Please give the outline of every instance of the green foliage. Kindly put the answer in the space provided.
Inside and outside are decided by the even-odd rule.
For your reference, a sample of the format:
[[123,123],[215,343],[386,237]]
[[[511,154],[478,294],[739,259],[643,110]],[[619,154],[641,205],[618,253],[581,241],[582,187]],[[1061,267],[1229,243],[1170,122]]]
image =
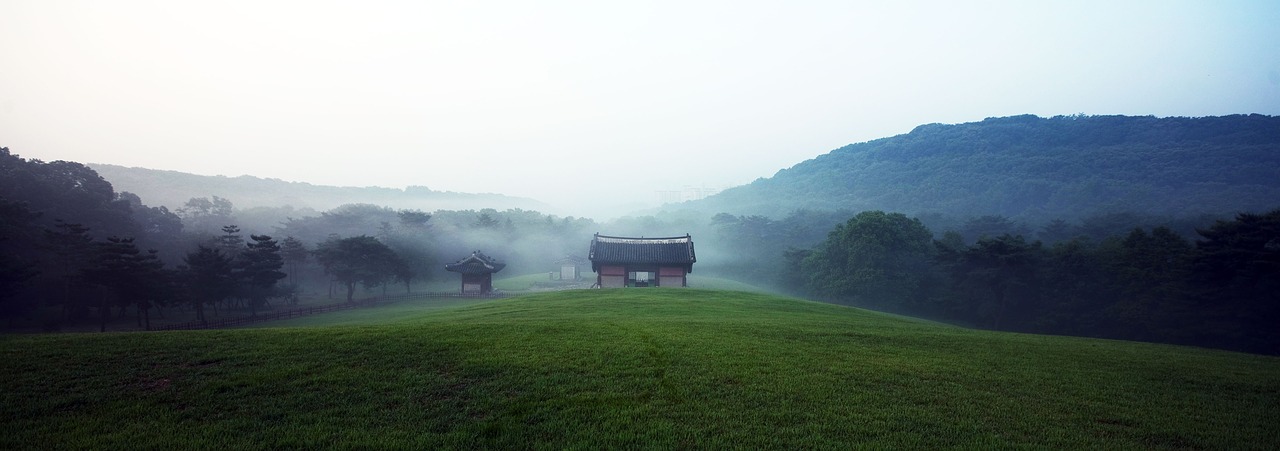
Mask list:
[[[1242,214],[1234,221],[1222,221],[1199,233],[1206,238],[1194,246],[1170,227],[1132,228],[1127,234],[1106,236],[1097,243],[1087,235],[1117,228],[1121,215],[1107,217],[1091,232],[1069,233],[1072,227],[1056,222],[1054,236],[1078,236],[1047,248],[1039,241],[1029,241],[1021,235],[1006,234],[980,238],[969,246],[959,232],[950,231],[928,246],[930,232],[917,220],[877,211],[863,213],[836,227],[826,241],[811,250],[790,250],[783,255],[793,269],[788,275],[793,287],[833,301],[1001,330],[1079,335],[1220,347],[1280,355],[1280,336],[1273,325],[1280,322],[1280,226],[1280,209],[1264,215]],[[968,224],[1003,224],[1005,220],[988,216]]]
[[235,283],[232,259],[224,254],[219,249],[202,246],[197,247],[196,251],[190,253],[183,259],[187,266],[181,271],[181,276],[187,289],[186,295],[196,311],[198,320],[205,321],[204,306],[212,305],[231,295],[235,289]]
[[280,242],[281,249],[280,253],[287,269],[287,273],[290,285],[296,286],[298,267],[307,261],[310,252],[302,241],[292,236],[288,236]]
[[234,222],[234,205],[230,200],[217,196],[212,196],[212,199],[204,197],[194,197],[185,202],[176,212],[185,222],[189,229],[198,233],[210,234]]
[[240,280],[251,310],[251,315],[256,313],[257,309],[264,303],[267,298],[278,295],[276,283],[287,276],[284,272],[280,271],[284,264],[280,246],[272,237],[264,235],[251,235],[251,242],[245,244],[246,249],[236,258],[236,277]]
[[1265,214],[1239,214],[1234,221],[1220,221],[1213,226],[1200,232],[1204,239],[1196,242],[1196,253],[1194,262],[1195,278],[1201,290],[1195,297],[1205,308],[1216,313],[1210,317],[1214,334],[1220,340],[1229,342],[1242,341],[1249,350],[1280,354],[1280,331],[1275,326],[1280,323],[1280,208]]
[[932,234],[918,219],[909,218],[902,214],[869,211],[858,214],[830,232],[828,239],[803,260],[801,268],[808,274],[809,286],[818,294],[829,298],[844,297],[865,305],[884,307],[879,301],[891,299],[907,302],[920,299],[922,293],[924,277],[927,273],[927,262],[930,257]]
[[699,271],[774,287],[803,285],[794,269],[800,267],[803,259],[809,255],[809,248],[823,241],[833,227],[844,222],[854,214],[844,211],[795,210],[779,220],[761,216],[736,216],[726,213],[716,214],[710,221],[711,230],[700,232],[700,228],[688,226],[684,230],[692,231],[699,247]]
[[95,237],[136,235],[137,226],[130,218],[131,213],[127,203],[115,201],[116,196],[112,186],[91,169],[79,163],[65,161],[43,162],[39,160],[26,160],[10,153],[9,149],[0,147],[0,197],[9,201],[24,203],[30,211],[40,213],[35,222],[50,228],[57,220],[80,224],[94,231]]
[[[1058,218],[1075,219],[1100,213],[1125,212],[1160,215],[1228,214],[1272,208],[1280,195],[1280,155],[1275,150],[1280,141],[1280,116],[1239,116],[1183,118],[1100,116],[990,118],[980,122],[953,125],[925,124],[906,134],[845,146],[762,179],[685,206],[705,211],[782,216],[795,209],[837,209],[898,211],[913,214],[939,213],[961,217],[995,215],[1036,223]],[[987,237],[1020,231],[1005,230]]]
[[[167,274],[163,272],[163,263],[155,256],[156,251],[143,252],[138,249],[132,238],[109,237],[106,241],[96,243],[97,253],[94,264],[85,269],[86,280],[90,283],[106,287],[113,296],[116,306],[135,305],[139,311],[146,315],[154,305],[169,299],[165,287],[167,283]],[[109,309],[108,296],[100,296],[101,302],[98,307],[101,321],[99,330],[104,332]],[[149,328],[149,316],[143,316],[147,320]]]
[[[1118,301],[1107,307],[1106,314],[1118,331],[1127,330],[1134,335],[1118,337],[1121,338],[1167,341],[1185,341],[1186,337],[1177,334],[1186,334],[1192,330],[1191,324],[1176,324],[1189,319],[1191,305],[1184,305],[1188,298],[1190,267],[1193,249],[1191,243],[1167,228],[1157,227],[1148,233],[1141,229],[1135,229],[1111,249],[1107,249],[1110,274],[1118,295]],[[1153,330],[1167,336],[1150,336]]]
[[953,302],[958,302],[957,310],[962,311],[965,318],[994,329],[1029,330],[1035,313],[1035,302],[1039,295],[1040,284],[1039,271],[1043,252],[1039,242],[1027,243],[1023,237],[1005,234],[998,237],[980,239],[974,245],[951,257],[949,267],[956,285],[956,297]]
[[0,317],[10,318],[27,313],[35,308],[35,303],[19,298],[18,293],[40,272],[31,264],[40,254],[40,249],[35,244],[40,234],[40,230],[34,223],[39,215],[29,209],[25,203],[13,202],[0,196]]
[[366,286],[375,286],[406,272],[404,262],[395,252],[375,238],[365,235],[355,237],[329,240],[320,244],[314,254],[317,261],[323,265],[325,272],[347,287],[347,302],[353,301],[355,285],[360,282]]
[[752,294],[697,290],[587,290],[522,297],[441,310],[426,301],[397,303],[393,321],[350,326],[135,334],[0,336],[0,421],[7,426],[0,448],[150,448],[689,449],[1007,449],[1269,449],[1275,444],[1274,418],[1280,414],[1280,361],[1274,358],[1162,345],[968,330],[835,306]]

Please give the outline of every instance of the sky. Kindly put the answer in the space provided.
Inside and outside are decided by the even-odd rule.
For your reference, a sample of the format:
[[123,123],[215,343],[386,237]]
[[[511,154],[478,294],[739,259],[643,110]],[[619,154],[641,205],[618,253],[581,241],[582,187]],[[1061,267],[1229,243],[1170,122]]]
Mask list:
[[0,145],[25,158],[113,164],[212,175],[246,175],[336,186],[428,187],[435,190],[499,193],[542,200],[562,214],[588,215],[605,205],[657,205],[660,191],[742,185],[848,144],[906,133],[919,124],[968,122],[1008,115],[1118,114],[1192,117],[1252,113],[1280,115],[1280,2],[1272,1],[772,1],[274,1],[0,0]]

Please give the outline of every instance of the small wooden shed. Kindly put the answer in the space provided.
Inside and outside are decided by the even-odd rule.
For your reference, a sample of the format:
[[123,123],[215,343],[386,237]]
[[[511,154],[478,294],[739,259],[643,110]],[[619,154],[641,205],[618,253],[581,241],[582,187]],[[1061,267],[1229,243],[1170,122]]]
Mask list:
[[602,288],[633,287],[684,287],[688,285],[687,274],[691,273],[696,257],[691,236],[660,238],[645,238],[605,236],[597,233],[592,240],[588,259],[592,262],[592,268],[597,274],[597,285]]
[[469,256],[454,263],[444,265],[447,271],[460,273],[462,279],[461,294],[487,294],[492,292],[492,274],[502,270],[507,265],[476,250]]

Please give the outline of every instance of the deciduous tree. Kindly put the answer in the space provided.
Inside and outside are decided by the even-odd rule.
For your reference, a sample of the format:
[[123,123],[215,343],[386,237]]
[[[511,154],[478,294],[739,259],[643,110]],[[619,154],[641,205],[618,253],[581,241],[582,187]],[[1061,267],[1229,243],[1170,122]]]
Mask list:
[[848,299],[860,304],[884,308],[899,309],[903,304],[919,300],[932,246],[932,233],[917,219],[909,218],[902,214],[870,211],[860,213],[829,233],[828,239],[817,247],[804,261],[804,268],[809,274],[809,288],[824,296]]
[[327,273],[347,288],[347,301],[352,302],[356,284],[361,283],[368,287],[375,286],[396,276],[403,263],[396,253],[373,237],[362,235],[354,237],[329,240],[320,244],[315,252],[316,259],[321,263]]

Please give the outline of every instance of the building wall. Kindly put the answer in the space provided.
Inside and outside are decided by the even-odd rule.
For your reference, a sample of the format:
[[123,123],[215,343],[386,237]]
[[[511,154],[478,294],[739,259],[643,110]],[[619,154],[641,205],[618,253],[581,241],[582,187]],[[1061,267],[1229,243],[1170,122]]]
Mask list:
[[462,274],[462,294],[485,294],[492,291],[492,274]]
[[601,288],[620,288],[625,287],[627,270],[624,266],[602,266],[598,274],[598,283]]
[[687,286],[687,282],[685,268],[681,267],[663,267],[658,270],[659,286],[666,287],[683,287]]
[[674,287],[687,287],[686,267],[657,267],[653,265],[602,265],[599,269],[597,282],[601,288],[619,288],[626,287],[628,282],[628,274],[635,272],[650,272],[653,277],[649,279],[649,286]]
[[561,280],[576,280],[578,277],[577,266],[571,265],[562,265],[561,267],[560,276]]

